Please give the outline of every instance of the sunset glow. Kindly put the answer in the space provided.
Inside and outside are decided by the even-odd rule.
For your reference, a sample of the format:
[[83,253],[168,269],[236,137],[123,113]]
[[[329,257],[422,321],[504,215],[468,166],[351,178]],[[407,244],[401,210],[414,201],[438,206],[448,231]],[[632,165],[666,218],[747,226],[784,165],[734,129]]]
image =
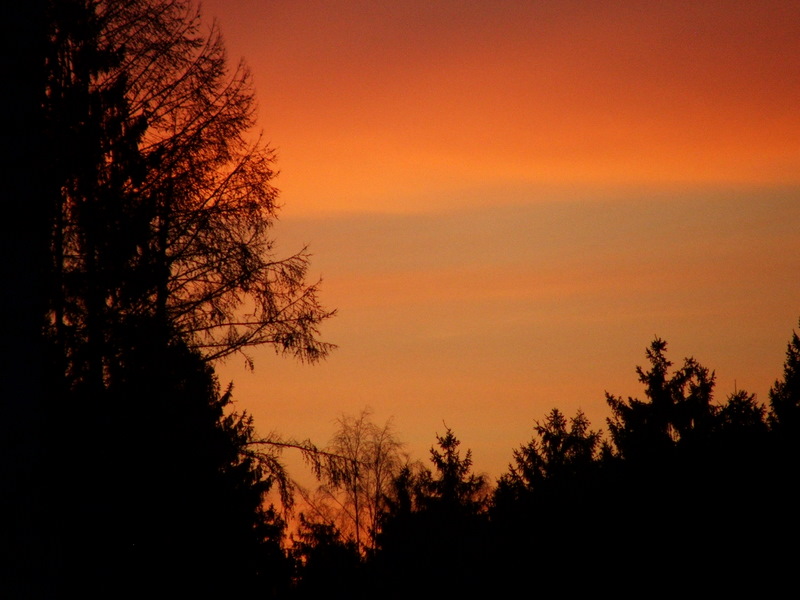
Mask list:
[[413,457],[422,459],[445,421],[473,451],[476,466],[496,478],[548,409],[585,410],[595,428],[605,427],[605,393],[641,395],[634,369],[655,334],[667,340],[673,363],[691,355],[717,373],[719,400],[737,388],[755,392],[763,403],[781,367],[785,345],[800,316],[800,2],[346,2],[211,0],[202,4],[205,18],[218,20],[232,61],[243,58],[252,71],[260,109],[258,127],[276,150],[283,211],[274,231],[280,253],[290,253],[309,243],[314,274],[324,277],[322,302],[340,312],[322,331],[339,349],[319,366],[297,365],[259,349],[252,374],[235,357],[219,369],[221,380],[234,380],[237,402],[255,415],[257,427],[326,443],[338,415],[372,405],[377,422],[391,418]]

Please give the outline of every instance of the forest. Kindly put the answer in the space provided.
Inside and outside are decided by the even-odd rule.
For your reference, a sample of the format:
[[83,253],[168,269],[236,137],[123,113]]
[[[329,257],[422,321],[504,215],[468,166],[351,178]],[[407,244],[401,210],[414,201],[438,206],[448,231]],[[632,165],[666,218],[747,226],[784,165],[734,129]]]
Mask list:
[[[316,363],[335,348],[320,335],[321,325],[336,314],[322,305],[320,284],[308,281],[309,253],[277,256],[271,231],[279,208],[274,153],[253,130],[256,103],[246,65],[229,65],[218,29],[204,25],[197,5],[185,0],[38,0],[13,9],[10,53],[6,141],[14,150],[7,172],[7,206],[16,205],[16,217],[4,219],[4,332],[2,444],[3,598],[132,597],[316,598],[503,597],[585,593],[642,594],[757,590],[762,596],[796,591],[800,446],[800,336],[789,331],[786,358],[764,404],[744,389],[718,399],[714,372],[690,357],[673,363],[665,339],[652,339],[636,372],[644,393],[641,398],[605,396],[609,414],[604,425],[557,409],[535,416],[530,441],[509,451],[509,467],[495,482],[473,472],[471,452],[453,429],[432,432],[430,454],[424,461],[406,457],[390,423],[377,425],[368,413],[343,415],[329,444],[261,435],[253,418],[233,405],[233,388],[220,386],[215,361],[263,344],[294,360]],[[281,458],[286,451],[301,452],[318,476],[319,488],[310,493],[295,486]]]

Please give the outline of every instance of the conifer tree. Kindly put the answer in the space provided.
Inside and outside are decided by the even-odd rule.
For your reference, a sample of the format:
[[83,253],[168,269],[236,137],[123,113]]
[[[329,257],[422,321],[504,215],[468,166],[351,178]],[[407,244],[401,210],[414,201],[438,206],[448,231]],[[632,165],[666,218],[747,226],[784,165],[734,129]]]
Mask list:
[[794,331],[787,346],[786,357],[783,368],[783,374],[781,379],[775,381],[769,392],[770,414],[770,421],[775,429],[784,431],[788,435],[796,435],[800,429],[800,336]]
[[39,429],[42,458],[28,476],[42,482],[38,498],[46,507],[31,536],[49,549],[43,564],[31,568],[44,575],[54,597],[74,592],[115,597],[159,584],[178,597],[202,590],[207,593],[277,595],[291,574],[280,544],[283,522],[264,502],[281,469],[274,456],[256,443],[252,420],[232,409],[229,393],[221,393],[213,371],[213,360],[263,343],[300,360],[317,361],[332,348],[320,340],[318,326],[329,315],[317,302],[317,285],[305,283],[308,256],[305,250],[285,258],[275,257],[270,235],[277,208],[272,151],[249,133],[255,117],[252,86],[245,66],[229,71],[220,33],[214,25],[206,28],[194,3],[188,0],[48,0],[38,16],[43,35],[37,135],[42,147],[39,218],[46,288],[36,302],[44,384],[40,419],[15,425]]

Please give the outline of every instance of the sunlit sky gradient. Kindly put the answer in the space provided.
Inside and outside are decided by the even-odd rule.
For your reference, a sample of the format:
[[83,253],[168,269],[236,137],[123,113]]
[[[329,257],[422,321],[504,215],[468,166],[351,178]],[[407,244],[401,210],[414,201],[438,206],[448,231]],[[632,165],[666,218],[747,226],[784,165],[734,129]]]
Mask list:
[[280,252],[290,253],[308,243],[313,254],[312,277],[323,276],[323,302],[340,313],[323,328],[324,338],[340,346],[324,363],[310,367],[277,357],[270,349],[256,349],[253,374],[236,358],[218,368],[223,383],[233,379],[239,407],[254,413],[258,429],[325,443],[333,433],[337,416],[371,406],[378,423],[391,418],[413,457],[427,460],[428,449],[447,424],[473,453],[476,468],[495,478],[505,470],[513,449],[530,439],[534,422],[555,406],[571,416],[580,407],[600,429],[608,415],[603,392],[642,396],[634,371],[655,334],[667,340],[674,363],[690,355],[717,372],[719,401],[736,388],[754,392],[766,403],[769,386],[780,374],[787,342],[800,314],[800,1],[611,2],[323,1],[206,0],[202,14],[219,22],[232,63],[243,57],[253,72],[259,106],[259,128],[277,151],[282,210],[275,232]]

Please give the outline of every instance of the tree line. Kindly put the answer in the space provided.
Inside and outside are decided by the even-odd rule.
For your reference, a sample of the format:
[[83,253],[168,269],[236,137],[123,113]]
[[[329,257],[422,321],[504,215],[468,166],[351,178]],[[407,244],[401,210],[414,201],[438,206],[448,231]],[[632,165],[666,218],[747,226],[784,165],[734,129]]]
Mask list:
[[[214,361],[265,344],[296,360],[318,362],[334,347],[321,338],[320,326],[334,314],[319,302],[319,283],[307,282],[308,251],[277,257],[271,235],[278,208],[273,151],[251,132],[255,117],[252,84],[245,64],[229,68],[219,30],[202,22],[198,8],[190,0],[34,0],[14,7],[9,35],[7,139],[13,146],[6,195],[18,208],[15,219],[5,219],[2,243],[5,256],[2,452],[3,597],[241,596],[275,598],[460,595],[654,590],[787,582],[796,558],[800,340],[792,335],[782,376],[771,389],[768,406],[740,389],[716,404],[713,373],[691,358],[674,369],[659,338],[647,349],[648,366],[636,369],[646,394],[643,399],[608,396],[607,433],[594,429],[582,413],[569,418],[556,408],[534,425],[531,441],[513,451],[509,469],[494,483],[472,472],[472,456],[450,428],[436,436],[428,464],[408,459],[390,426],[373,424],[368,413],[342,417],[328,446],[258,434],[251,416],[234,409],[232,386],[220,386]],[[320,488],[307,492],[293,484],[280,459],[286,447],[302,451],[319,476]]]
[[[336,504],[335,517],[315,509],[313,518],[301,520],[297,589],[302,597],[317,597],[326,590],[335,597],[475,596],[485,594],[513,598],[534,589],[544,594],[608,592],[618,594],[686,593],[688,589],[773,595],[794,588],[799,526],[796,489],[800,464],[800,339],[794,331],[788,344],[782,375],[772,385],[766,406],[744,390],[736,390],[719,403],[714,397],[715,374],[691,357],[676,366],[668,359],[666,341],[656,338],[646,350],[647,366],[635,368],[645,397],[624,399],[607,393],[607,430],[595,429],[580,410],[570,418],[556,407],[534,424],[531,440],[514,450],[507,470],[494,483],[472,471],[471,451],[462,452],[456,433],[447,428],[430,450],[430,465],[403,459],[396,449],[392,460],[380,459],[377,450],[366,450],[361,459],[363,486],[347,481],[341,489],[347,498],[361,492],[366,505],[373,485],[369,467],[379,461],[393,470],[384,494],[373,503],[379,519],[359,537],[354,505]],[[375,426],[362,420],[342,420],[334,440],[344,437],[377,440]]]

